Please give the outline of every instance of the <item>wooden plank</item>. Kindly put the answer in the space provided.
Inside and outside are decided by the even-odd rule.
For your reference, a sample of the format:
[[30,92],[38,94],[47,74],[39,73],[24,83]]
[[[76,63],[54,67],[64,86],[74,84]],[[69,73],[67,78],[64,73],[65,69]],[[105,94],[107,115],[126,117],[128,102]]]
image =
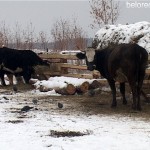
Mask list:
[[144,82],[142,83],[146,84],[150,84],[150,80],[144,80]]
[[146,74],[149,74],[150,76],[150,69],[146,69]]
[[[79,59],[75,56],[77,55],[73,55],[65,54],[64,55],[59,53],[43,53],[38,55],[40,56],[40,57],[44,59],[65,59],[74,60]],[[149,64],[150,62],[150,56],[149,54],[148,58]]]
[[87,66],[83,66],[82,64],[82,66],[69,64],[63,63],[58,64],[60,65],[60,67],[64,68],[77,69],[83,70],[87,70]]
[[64,55],[57,53],[50,53],[52,54],[46,53],[42,53],[44,54],[39,54],[39,56],[43,59],[65,59],[72,60],[79,59],[74,55]]
[[[59,67],[64,68],[76,69],[81,70],[87,70],[87,66],[83,65],[85,66],[81,65],[83,66],[69,64],[65,63],[57,63],[59,59],[62,60],[60,59],[69,60],[77,60],[77,57],[74,55],[67,55],[69,54],[64,55],[57,53],[53,53],[49,54],[45,53],[46,54],[40,54],[39,56],[44,59],[51,59],[55,61],[56,60],[57,60],[56,63]],[[53,76],[61,76],[59,75],[70,76],[80,78],[91,78],[89,79],[93,78],[91,74],[87,75],[86,73],[86,75],[78,74],[61,74],[61,72],[53,72],[53,73],[49,71],[48,72],[47,70],[45,74]],[[150,69],[146,69],[146,74],[150,75]],[[143,82],[148,83],[150,82],[149,80],[148,80]],[[150,64],[150,54],[148,58],[149,62]]]
[[43,73],[44,75],[53,76],[61,76],[60,72],[56,72],[44,71]]
[[92,79],[93,79],[93,76],[90,74],[63,74],[60,76],[70,77],[79,78]]

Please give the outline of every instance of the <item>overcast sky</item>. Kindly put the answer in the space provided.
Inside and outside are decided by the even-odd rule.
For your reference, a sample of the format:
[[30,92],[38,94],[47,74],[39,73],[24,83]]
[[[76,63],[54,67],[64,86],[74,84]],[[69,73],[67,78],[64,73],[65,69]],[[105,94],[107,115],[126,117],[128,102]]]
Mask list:
[[[55,21],[61,17],[66,19],[70,19],[75,17],[78,18],[79,25],[84,28],[87,33],[89,37],[94,37],[95,32],[99,29],[92,30],[90,27],[91,22],[92,24],[92,19],[90,15],[90,9],[89,2],[88,0],[64,1],[63,0],[59,1],[50,1],[45,1],[0,1],[0,21],[3,21],[12,28],[14,27],[16,22],[20,23],[23,29],[24,28],[30,23],[28,22],[32,22],[35,27],[36,31],[46,31],[49,35],[52,26]],[[127,0],[123,0],[120,4],[120,15],[118,20],[117,23],[125,24],[126,23],[132,23],[140,21],[150,21],[150,7],[148,8],[127,8]],[[150,1],[146,0],[145,1],[146,3],[150,3]]]

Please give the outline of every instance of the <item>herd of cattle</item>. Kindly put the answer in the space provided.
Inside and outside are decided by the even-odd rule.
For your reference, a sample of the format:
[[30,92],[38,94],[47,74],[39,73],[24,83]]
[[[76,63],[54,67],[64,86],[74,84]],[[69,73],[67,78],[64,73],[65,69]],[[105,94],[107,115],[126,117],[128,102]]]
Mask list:
[[[112,102],[111,107],[117,107],[116,94],[116,90],[115,83],[117,80],[120,84],[120,91],[122,95],[123,99],[123,104],[128,104],[125,95],[125,82],[128,82],[131,88],[133,97],[133,109],[137,110],[141,110],[140,97],[143,82],[148,61],[148,54],[146,50],[140,46],[136,44],[121,44],[119,45],[114,45],[102,50],[96,50],[94,45],[90,48],[89,48],[84,52],[76,53],[77,58],[82,59],[86,59],[86,62],[88,70],[93,71],[94,69],[98,70],[103,77],[106,78],[109,84],[112,91]],[[0,48],[0,74],[1,84],[6,85],[4,78],[5,73],[9,77],[13,75],[18,76],[23,76],[25,83],[29,83],[29,81],[32,75],[35,74],[35,66],[40,65],[49,66],[48,62],[41,59],[37,54],[30,50],[20,50],[12,49],[5,47]]]

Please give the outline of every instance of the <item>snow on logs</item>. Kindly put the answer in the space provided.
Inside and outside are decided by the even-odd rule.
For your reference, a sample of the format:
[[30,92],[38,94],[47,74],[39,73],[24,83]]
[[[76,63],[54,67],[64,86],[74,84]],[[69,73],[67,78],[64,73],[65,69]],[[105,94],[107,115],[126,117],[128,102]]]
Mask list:
[[50,91],[55,90],[56,93],[63,95],[74,95],[75,93],[80,94],[82,94],[88,92],[88,90],[99,88],[101,87],[101,83],[97,80],[92,80],[82,79],[63,77],[51,77],[49,80],[45,81],[36,81],[36,83],[34,83],[35,88],[39,90],[41,92],[46,92]]

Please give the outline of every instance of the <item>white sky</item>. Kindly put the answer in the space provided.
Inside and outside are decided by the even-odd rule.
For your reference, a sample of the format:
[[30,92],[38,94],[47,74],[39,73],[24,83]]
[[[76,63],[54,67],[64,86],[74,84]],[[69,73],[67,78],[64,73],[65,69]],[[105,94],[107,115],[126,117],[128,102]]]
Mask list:
[[[94,30],[93,30],[89,27],[92,22],[92,18],[90,16],[90,10],[89,1],[87,0],[74,0],[63,1],[65,0],[53,1],[49,0],[43,1],[20,1],[13,1],[15,0],[9,1],[2,1],[0,0],[0,22],[3,21],[12,28],[14,27],[16,22],[19,22],[24,29],[31,21],[35,27],[36,31],[46,31],[49,35],[52,26],[55,21],[61,17],[66,19],[70,19],[74,17],[78,18],[79,25],[84,28],[87,33],[89,37],[93,37],[95,33],[98,29]],[[149,21],[150,19],[150,8],[127,8],[126,4],[127,0],[123,0],[120,4],[120,15],[118,20],[117,23],[125,24],[126,23],[132,23],[140,21]],[[150,3],[150,1],[146,0],[143,1],[146,3]],[[138,2],[140,1],[135,1]]]

